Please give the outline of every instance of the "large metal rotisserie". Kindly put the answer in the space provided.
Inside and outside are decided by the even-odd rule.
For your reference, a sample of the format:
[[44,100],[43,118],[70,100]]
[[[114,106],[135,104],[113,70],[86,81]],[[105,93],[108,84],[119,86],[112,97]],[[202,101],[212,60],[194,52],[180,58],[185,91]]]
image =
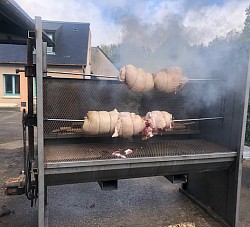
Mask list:
[[[113,182],[119,179],[152,176],[164,176],[172,178],[176,176],[187,176],[187,181],[183,186],[183,192],[188,192],[192,194],[192,186],[196,190],[200,187],[199,196],[207,198],[208,189],[198,184],[210,184],[218,179],[216,174],[212,180],[208,177],[196,181],[196,177],[204,173],[214,175],[217,171],[219,176],[222,172],[226,173],[235,167],[238,153],[238,143],[240,128],[235,125],[243,118],[236,116],[232,118],[230,108],[238,108],[244,102],[237,102],[238,97],[228,89],[229,80],[225,78],[211,78],[186,84],[182,90],[176,93],[165,93],[155,90],[143,93],[132,93],[125,84],[119,81],[111,80],[105,80],[101,78],[83,79],[68,79],[43,77],[44,136],[45,185],[52,185],[93,181],[102,182],[102,186],[106,182]],[[110,135],[85,135],[82,129],[84,118],[89,111],[109,111],[116,109],[120,112],[132,112],[144,117],[147,112],[156,110],[167,111],[171,113],[176,121],[174,129],[157,135],[144,141],[139,134],[129,138],[114,138]],[[224,200],[217,204],[211,206],[222,216],[225,209]],[[229,181],[223,176],[223,183],[225,188],[231,187]],[[132,150],[132,154],[124,155],[124,151],[128,149]],[[113,155],[117,150],[123,157]],[[218,194],[225,192],[219,190],[215,189]],[[227,201],[229,198],[219,197]],[[215,201],[207,201],[211,205]],[[196,182],[189,185],[192,180]]]
[[[116,188],[119,179],[153,176],[164,176],[172,182],[176,181],[183,183],[180,190],[195,201],[223,224],[227,226],[236,226],[239,215],[239,196],[241,180],[241,166],[247,110],[249,82],[247,75],[231,75],[225,78],[215,74],[206,79],[202,77],[197,80],[189,80],[181,90],[174,93],[166,93],[153,89],[147,92],[134,93],[121,81],[104,79],[97,75],[92,75],[91,79],[71,79],[47,77],[46,52],[46,44],[42,42],[42,34],[41,19],[36,18],[36,65],[37,87],[37,139],[38,151],[34,161],[28,158],[29,167],[33,167],[32,163],[37,163],[37,171],[33,172],[36,184],[33,184],[30,174],[28,182],[33,186],[28,188],[32,196],[34,189],[38,193],[39,205],[39,227],[46,225],[47,215],[47,186],[86,182],[99,182],[102,188]],[[142,117],[151,111],[166,111],[172,114],[174,118],[174,128],[160,133],[146,140],[142,140],[141,134],[127,138],[113,137],[109,134],[97,135],[86,135],[82,126],[88,111],[111,111],[115,109],[120,112],[132,112]],[[30,168],[26,172],[31,173]],[[34,117],[32,112],[29,116]]]
[[[105,185],[105,182],[113,182],[119,179],[152,176],[164,176],[173,179],[177,176],[187,176],[182,188],[183,192],[207,205],[221,217],[220,221],[224,224],[235,225],[237,217],[237,208],[232,205],[238,203],[237,190],[238,172],[241,150],[244,115],[245,98],[244,87],[246,83],[246,77],[242,77],[242,82],[235,77],[223,78],[219,77],[208,78],[205,80],[189,81],[182,90],[175,93],[164,93],[156,90],[140,93],[134,93],[122,82],[115,80],[104,80],[100,77],[94,77],[90,79],[71,79],[43,77],[44,141],[45,186],[52,185],[93,181],[102,182],[101,185]],[[143,141],[140,135],[136,135],[129,138],[114,138],[110,135],[85,135],[82,128],[85,117],[89,111],[109,111],[116,109],[120,112],[132,112],[141,116],[145,116],[147,112],[157,110],[170,112],[174,116],[175,126],[172,130],[165,132]],[[127,149],[133,150],[131,154],[124,155]],[[117,156],[112,155],[117,151],[123,156]],[[228,203],[232,203],[229,207]]]

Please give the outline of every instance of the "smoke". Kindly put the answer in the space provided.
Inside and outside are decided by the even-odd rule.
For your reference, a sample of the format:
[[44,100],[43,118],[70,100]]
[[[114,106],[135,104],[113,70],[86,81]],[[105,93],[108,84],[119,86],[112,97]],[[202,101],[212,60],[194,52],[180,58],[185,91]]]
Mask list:
[[[241,30],[245,17],[244,11],[249,4],[249,0],[218,0],[214,1],[208,0],[141,0],[134,1],[128,0],[104,0],[100,1],[88,0],[83,1],[77,0],[61,0],[60,2],[47,0],[40,1],[36,0],[15,0],[31,17],[40,16],[45,20],[66,21],[82,22],[91,23],[92,43],[95,46],[103,44],[110,44],[119,43],[122,38],[121,25],[125,25],[118,19],[127,17],[128,18],[133,15],[142,23],[151,25],[153,29],[158,26],[167,26],[168,19],[175,15],[180,15],[183,19],[183,25],[189,28],[189,36],[193,43],[209,42],[216,37],[224,36],[232,29]],[[161,38],[159,45],[163,40]]]
[[201,44],[201,43],[208,44],[209,42],[217,37],[225,37],[227,33],[233,30],[239,31],[243,28],[245,17],[245,9],[249,6],[249,1],[238,1],[232,0],[234,1],[227,1],[222,5],[207,5],[201,6],[196,4],[192,5],[191,3],[183,21],[183,25],[189,29],[189,36],[192,43]]
[[[216,79],[213,81],[201,81],[195,82],[191,80],[186,84],[183,90],[178,95],[185,99],[183,107],[187,112],[191,112],[195,109],[216,110],[211,113],[220,115],[220,105],[224,102],[224,98],[233,93],[238,86],[236,78],[239,73],[245,79],[247,65],[245,61],[247,55],[241,46],[239,39],[239,32],[244,23],[245,16],[245,10],[247,7],[246,1],[241,2],[229,1],[228,3],[217,5],[205,5],[197,4],[181,9],[186,10],[186,14],[180,16],[180,8],[172,13],[168,4],[165,5],[160,13],[156,17],[152,12],[152,17],[144,18],[148,14],[147,10],[142,11],[142,15],[138,15],[137,11],[132,12],[128,15],[121,11],[117,20],[120,24],[122,28],[122,39],[119,45],[120,55],[118,66],[130,64],[143,68],[149,72],[156,72],[163,68],[168,68],[172,66],[177,66],[181,67],[184,75],[191,79]],[[237,32],[231,30],[238,28]],[[235,19],[238,22],[232,23]]]

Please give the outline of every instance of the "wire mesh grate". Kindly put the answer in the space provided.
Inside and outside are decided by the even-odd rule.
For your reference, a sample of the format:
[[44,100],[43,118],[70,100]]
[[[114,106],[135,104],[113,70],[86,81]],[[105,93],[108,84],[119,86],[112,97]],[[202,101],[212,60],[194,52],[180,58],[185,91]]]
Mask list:
[[[133,112],[142,116],[144,116],[148,111],[157,110],[162,110],[167,111],[173,114],[173,116],[178,117],[178,119],[199,117],[199,108],[193,108],[186,111],[183,107],[186,101],[184,96],[180,93],[176,94],[166,94],[154,91],[147,93],[134,93],[130,91],[124,83],[118,81],[102,80],[89,80],[79,79],[57,78],[44,78],[44,119],[73,119],[83,120],[89,110],[102,111],[109,111],[116,109],[120,112]],[[82,122],[70,122],[44,121],[44,131],[45,135],[81,134]],[[197,130],[200,128],[196,127],[192,130]]]
[[[219,153],[230,152],[230,150],[226,148],[216,144],[207,141],[201,140],[180,140],[176,141],[164,141],[141,143],[133,143],[129,142],[124,144],[114,143],[110,144],[106,143],[85,143],[69,144],[45,145],[45,162],[65,162],[76,161],[99,160],[104,160],[109,159],[120,158],[113,155],[112,156],[113,152],[118,151],[122,154],[129,158],[136,158],[153,157],[168,156],[191,155],[206,154]],[[125,155],[124,151],[128,149],[132,149],[132,153],[128,155]]]

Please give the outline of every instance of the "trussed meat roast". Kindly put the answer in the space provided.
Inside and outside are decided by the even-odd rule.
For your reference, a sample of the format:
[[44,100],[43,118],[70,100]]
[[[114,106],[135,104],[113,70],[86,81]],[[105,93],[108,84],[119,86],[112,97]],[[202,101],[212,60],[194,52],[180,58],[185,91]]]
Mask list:
[[152,74],[145,71],[144,69],[140,68],[136,68],[135,66],[131,65],[127,65],[123,67],[120,70],[119,80],[125,82],[130,90],[134,92],[144,92],[149,91],[153,89],[154,85]]
[[182,73],[181,68],[177,67],[171,67],[168,69],[163,69],[157,73],[153,74],[154,81],[154,85],[156,89],[162,92],[169,93],[175,92],[178,91],[183,88],[184,84],[188,82],[188,78],[182,75]]
[[119,112],[115,109],[109,112],[105,111],[88,111],[87,116],[84,121],[82,128],[84,133],[88,135],[95,135],[110,134],[114,137],[128,138],[134,135],[142,134],[142,139],[147,139],[157,134],[172,130],[174,126],[172,116],[171,114],[165,111],[152,111],[147,113],[145,117],[141,117],[135,113],[125,112]]
[[112,137],[117,137],[128,138],[134,135],[136,135],[138,134],[146,127],[145,122],[140,116],[135,114],[136,113],[122,112],[119,115],[119,117],[117,125],[116,124],[114,135],[113,133]]
[[151,111],[153,112],[148,112],[144,118],[144,119],[146,122],[146,126],[142,132],[142,139],[144,139],[144,140],[154,136],[155,135],[164,132],[169,131],[173,129],[174,125],[172,117],[172,114],[169,113],[165,111]]
[[82,127],[84,133],[88,135],[110,134],[114,133],[115,127],[117,125],[119,113],[118,112],[115,108],[114,110],[109,112],[107,111],[88,111],[87,116],[88,117],[85,117],[84,123]]

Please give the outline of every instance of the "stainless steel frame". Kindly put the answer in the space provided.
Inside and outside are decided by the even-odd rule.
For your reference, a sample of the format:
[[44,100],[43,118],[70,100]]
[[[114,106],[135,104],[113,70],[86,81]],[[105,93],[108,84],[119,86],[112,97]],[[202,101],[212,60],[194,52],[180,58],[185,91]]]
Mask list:
[[38,216],[38,225],[39,227],[46,226],[47,224],[45,213],[45,193],[44,187],[45,189],[44,180],[44,154],[43,119],[43,69],[45,62],[45,56],[43,53],[42,27],[42,22],[40,17],[35,17],[36,42],[36,64],[37,86],[37,132],[38,160]]
[[[97,158],[93,152],[93,158],[85,158],[82,155],[85,151],[78,148],[76,144],[83,146],[93,146],[94,151],[99,152],[95,143],[106,142],[106,144],[109,154],[114,143],[106,138],[94,138],[92,142],[89,142],[91,139],[77,134],[62,141],[59,135],[52,139],[45,138],[48,132],[52,132],[53,128],[46,119],[61,119],[61,116],[44,116],[44,84],[50,78],[45,78],[47,70],[46,61],[46,46],[42,41],[42,31],[41,18],[36,17],[36,59],[37,81],[37,108],[38,152],[39,210],[39,227],[48,226],[46,195],[48,186],[81,182],[102,181],[109,181],[127,178],[153,176],[158,176],[179,175],[184,174],[188,176],[188,182],[183,184],[182,190],[195,200],[204,205],[205,210],[207,205],[216,213],[222,223],[229,226],[237,226],[239,214],[239,201],[241,178],[241,173],[242,149],[244,144],[244,140],[248,101],[249,81],[249,76],[241,75],[240,82],[235,84],[240,88],[240,92],[232,92],[225,102],[225,109],[217,112],[224,112],[223,119],[219,118],[212,122],[201,121],[199,133],[198,132],[181,135],[169,135],[168,137],[156,138],[151,145],[155,154],[146,153],[129,158],[124,159],[106,158]],[[72,149],[78,149],[78,158],[61,159],[57,157],[50,159],[57,150],[63,150],[63,146],[71,146]],[[189,153],[178,153],[186,143],[192,143],[195,148],[189,148]],[[177,146],[175,151],[169,147],[175,138]],[[156,146],[160,143],[164,143],[166,147],[160,148]],[[56,111],[60,111],[60,104],[53,107]],[[63,124],[67,125],[67,122],[58,121],[58,125]],[[144,104],[152,97],[145,97]],[[209,145],[217,147],[214,151]],[[191,118],[197,119],[197,115],[191,116]],[[203,140],[205,145],[205,149],[202,149]],[[129,146],[133,143],[128,142],[125,146]],[[48,151],[52,156],[48,159]],[[87,113],[80,111],[83,116]],[[243,98],[244,102],[237,102]],[[147,109],[146,104],[143,109]],[[80,119],[78,115],[75,119]]]

